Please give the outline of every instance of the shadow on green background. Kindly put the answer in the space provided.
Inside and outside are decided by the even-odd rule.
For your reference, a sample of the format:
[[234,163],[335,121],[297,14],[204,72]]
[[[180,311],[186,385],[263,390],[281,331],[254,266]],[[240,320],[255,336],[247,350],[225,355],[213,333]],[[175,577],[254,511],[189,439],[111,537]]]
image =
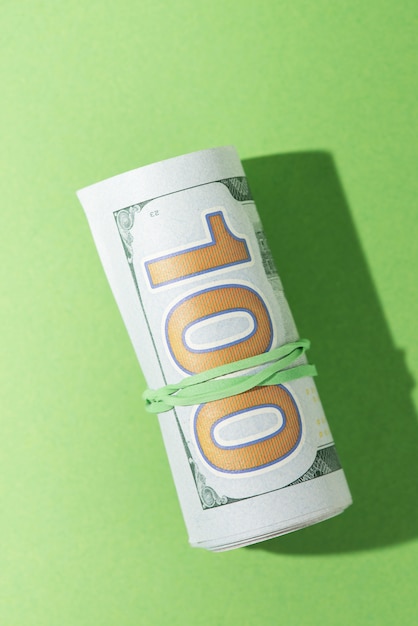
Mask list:
[[297,532],[250,547],[279,553],[312,554],[343,552],[375,548],[409,540],[418,535],[416,457],[418,449],[418,432],[415,411],[410,397],[413,381],[406,368],[404,354],[395,347],[354,226],[332,157],[327,152],[309,152],[262,157],[248,160],[243,163],[300,335],[311,339],[310,359],[319,369],[318,387],[355,502],[343,515]]

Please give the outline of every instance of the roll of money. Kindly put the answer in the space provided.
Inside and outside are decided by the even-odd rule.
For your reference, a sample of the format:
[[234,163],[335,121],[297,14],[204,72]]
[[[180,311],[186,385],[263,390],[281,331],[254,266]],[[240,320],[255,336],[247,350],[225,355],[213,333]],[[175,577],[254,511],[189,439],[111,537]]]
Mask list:
[[[189,154],[142,167],[86,187],[77,193],[86,214],[105,271],[150,390],[145,396],[151,411],[164,410],[158,418],[191,545],[217,551],[248,545],[311,525],[342,512],[352,501],[327,420],[304,351],[309,342],[300,340],[239,158],[234,147],[222,147]],[[282,364],[270,379],[268,360],[273,354]],[[242,380],[247,387],[239,391]]]

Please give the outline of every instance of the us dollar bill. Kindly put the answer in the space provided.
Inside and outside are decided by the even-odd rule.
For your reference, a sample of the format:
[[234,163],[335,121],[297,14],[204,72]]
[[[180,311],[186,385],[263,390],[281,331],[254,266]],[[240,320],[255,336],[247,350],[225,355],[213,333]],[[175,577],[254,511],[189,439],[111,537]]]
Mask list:
[[[85,188],[77,193],[86,213],[101,260],[149,387],[156,389],[220,365],[265,352],[300,339],[287,302],[245,174],[235,148],[225,147],[194,153],[140,168]],[[325,414],[313,378],[303,377],[285,384],[257,387],[239,395],[197,405],[176,407],[158,417],[191,544],[217,551],[237,547],[289,532],[342,512],[352,501]],[[307,362],[304,355],[294,365]]]

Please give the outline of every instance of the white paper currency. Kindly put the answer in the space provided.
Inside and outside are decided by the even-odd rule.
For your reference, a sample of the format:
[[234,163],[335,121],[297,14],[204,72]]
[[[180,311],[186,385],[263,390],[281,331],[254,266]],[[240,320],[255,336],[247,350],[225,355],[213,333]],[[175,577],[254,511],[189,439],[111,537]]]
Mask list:
[[[130,171],[77,192],[86,213],[101,260],[149,387],[155,389],[221,364],[265,352],[299,338],[238,155],[231,146],[186,155]],[[289,383],[260,388],[227,399],[194,406],[179,407],[158,417],[191,544],[217,551],[245,545],[295,530],[340,513],[352,500],[313,379],[305,377]],[[296,364],[307,361],[303,356]]]

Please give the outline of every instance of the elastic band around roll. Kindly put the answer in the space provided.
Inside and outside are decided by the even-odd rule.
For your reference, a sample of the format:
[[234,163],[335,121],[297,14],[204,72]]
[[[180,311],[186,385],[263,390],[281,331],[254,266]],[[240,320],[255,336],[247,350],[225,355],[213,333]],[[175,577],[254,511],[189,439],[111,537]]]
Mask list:
[[[210,369],[201,373],[189,376],[177,383],[167,385],[157,390],[148,389],[141,395],[146,403],[146,410],[151,413],[162,413],[170,410],[177,406],[192,406],[218,400],[243,393],[257,386],[265,386],[281,384],[306,376],[311,377],[317,375],[316,366],[309,364],[304,364],[290,367],[310,346],[310,341],[305,338],[283,345],[268,352],[257,355]],[[225,377],[237,372],[267,364],[271,364],[252,374],[243,375],[234,377]]]

